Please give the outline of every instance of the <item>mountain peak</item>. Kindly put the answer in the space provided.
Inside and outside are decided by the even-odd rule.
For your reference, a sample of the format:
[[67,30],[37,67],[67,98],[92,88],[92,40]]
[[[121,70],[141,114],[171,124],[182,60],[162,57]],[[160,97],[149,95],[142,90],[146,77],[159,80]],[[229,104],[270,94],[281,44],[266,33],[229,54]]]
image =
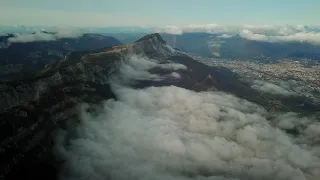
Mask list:
[[133,49],[135,53],[143,53],[149,56],[150,57],[155,57],[153,56],[160,57],[166,57],[174,54],[175,52],[175,50],[164,41],[159,33],[154,33],[145,36],[133,43]]
[[152,40],[160,42],[162,44],[166,44],[166,43],[163,39],[159,33],[152,33],[154,34],[149,34],[143,37],[136,41],[134,42],[136,43],[145,41]]

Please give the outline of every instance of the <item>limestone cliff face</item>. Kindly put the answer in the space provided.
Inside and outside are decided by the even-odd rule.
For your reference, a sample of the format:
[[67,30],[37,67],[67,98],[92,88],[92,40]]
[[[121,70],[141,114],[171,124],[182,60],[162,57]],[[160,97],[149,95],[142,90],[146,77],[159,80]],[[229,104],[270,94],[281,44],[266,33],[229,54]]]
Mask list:
[[174,54],[174,50],[169,47],[162,39],[159,34],[152,34],[141,39],[131,45],[117,46],[110,48],[98,50],[82,52],[74,52],[70,53],[60,61],[28,77],[15,78],[4,82],[0,82],[0,174],[0,178],[10,176],[21,169],[25,168],[31,164],[41,162],[50,155],[52,144],[51,132],[77,115],[77,105],[81,103],[98,103],[103,100],[110,98],[115,98],[110,88],[108,80],[111,74],[117,71],[121,57],[129,53],[145,54],[151,57],[165,57]]

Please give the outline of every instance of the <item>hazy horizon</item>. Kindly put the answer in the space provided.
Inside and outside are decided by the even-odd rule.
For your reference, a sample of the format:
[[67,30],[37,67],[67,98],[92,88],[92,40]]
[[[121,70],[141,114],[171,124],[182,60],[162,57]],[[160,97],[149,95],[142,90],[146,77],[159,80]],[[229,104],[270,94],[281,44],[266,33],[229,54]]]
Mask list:
[[108,0],[110,1],[96,0],[89,1],[81,0],[76,1],[74,0],[65,1],[59,0],[46,2],[38,0],[23,1],[21,0],[2,0],[0,11],[0,26],[10,26],[18,24],[23,24],[29,26],[50,26],[65,25],[79,27],[123,26],[142,26],[155,27],[169,25],[184,26],[190,24],[205,24],[240,25],[244,24],[259,25],[269,24],[280,25],[294,25],[298,24],[311,25],[316,25],[320,16],[320,1],[310,0],[301,1],[295,0],[283,0],[280,2],[275,0],[265,1],[255,1],[251,0],[237,1],[226,0],[222,1],[211,1],[207,0],[199,1],[182,0],[172,1],[167,0],[159,1],[155,1],[139,0],[135,1],[123,0]]

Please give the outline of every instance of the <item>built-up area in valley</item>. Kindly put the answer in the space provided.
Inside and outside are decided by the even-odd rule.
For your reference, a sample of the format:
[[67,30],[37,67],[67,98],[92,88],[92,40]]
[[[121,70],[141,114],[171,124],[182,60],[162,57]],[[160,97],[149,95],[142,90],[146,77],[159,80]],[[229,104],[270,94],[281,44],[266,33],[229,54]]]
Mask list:
[[296,92],[299,95],[307,97],[317,104],[320,104],[320,62],[318,61],[303,59],[299,60],[293,59],[281,59],[267,63],[262,61],[252,60],[236,60],[212,58],[208,58],[199,56],[192,54],[187,54],[196,60],[205,64],[209,66],[219,66],[224,67],[229,69],[237,75],[243,80],[249,83],[252,83],[256,81],[260,81],[270,83],[277,85],[289,84],[291,90]]

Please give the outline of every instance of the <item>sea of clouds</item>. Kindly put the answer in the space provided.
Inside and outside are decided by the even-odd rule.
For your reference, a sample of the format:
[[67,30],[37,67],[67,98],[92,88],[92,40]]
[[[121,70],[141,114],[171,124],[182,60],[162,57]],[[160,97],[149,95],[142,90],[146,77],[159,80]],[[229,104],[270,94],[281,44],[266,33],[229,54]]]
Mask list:
[[[60,175],[61,179],[76,180],[102,180],[109,179],[118,180],[135,179],[184,180],[188,179],[225,180],[318,180],[320,176],[320,148],[319,144],[320,132],[320,124],[309,117],[302,118],[294,113],[288,113],[277,115],[269,113],[262,107],[245,100],[223,92],[197,92],[173,86],[157,87],[149,87],[141,89],[133,89],[128,85],[130,81],[139,80],[164,80],[168,76],[161,77],[147,71],[152,68],[157,67],[170,69],[173,77],[181,78],[178,70],[186,70],[185,66],[173,63],[160,64],[159,61],[139,56],[131,56],[123,59],[119,72],[110,81],[113,90],[117,98],[105,101],[102,108],[93,113],[87,111],[88,105],[83,105],[79,113],[80,123],[67,130],[62,130],[57,136],[55,147],[56,156],[66,161]],[[301,133],[296,136],[289,135],[283,130],[300,127]]]

